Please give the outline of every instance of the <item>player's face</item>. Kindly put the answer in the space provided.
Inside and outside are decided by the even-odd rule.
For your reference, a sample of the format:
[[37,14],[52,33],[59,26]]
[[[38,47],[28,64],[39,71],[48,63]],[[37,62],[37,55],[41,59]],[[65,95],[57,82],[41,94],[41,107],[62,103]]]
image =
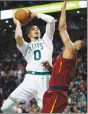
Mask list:
[[29,31],[28,36],[30,39],[36,39],[40,38],[40,29],[36,26],[31,26]]
[[80,50],[83,46],[83,44],[81,40],[77,40],[74,44],[75,50]]

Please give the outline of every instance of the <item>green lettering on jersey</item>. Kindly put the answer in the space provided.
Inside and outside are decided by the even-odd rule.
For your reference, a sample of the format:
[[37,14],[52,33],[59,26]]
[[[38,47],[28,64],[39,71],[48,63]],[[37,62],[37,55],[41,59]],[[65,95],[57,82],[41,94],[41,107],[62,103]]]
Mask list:
[[34,53],[34,60],[40,60],[41,58],[41,51],[39,50],[35,50]]

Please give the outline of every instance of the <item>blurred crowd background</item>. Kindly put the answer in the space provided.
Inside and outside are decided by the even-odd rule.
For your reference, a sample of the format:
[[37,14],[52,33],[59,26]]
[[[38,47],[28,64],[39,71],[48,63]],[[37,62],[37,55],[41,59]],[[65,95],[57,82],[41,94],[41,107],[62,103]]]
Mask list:
[[[18,50],[16,47],[16,43],[14,39],[14,34],[15,26],[13,23],[12,19],[8,19],[10,20],[0,20],[0,106],[1,108],[2,104],[13,90],[23,81],[26,70],[25,71],[26,62],[22,55]],[[87,111],[87,48],[85,48],[82,53],[80,59],[79,57],[79,62],[74,75],[73,76],[73,81],[70,83],[68,93],[68,105],[64,111],[63,113],[72,113],[70,112],[77,113],[86,113]],[[87,41],[87,10],[86,8],[84,9],[79,9],[79,12],[81,13],[77,13],[77,10],[71,11],[67,11],[67,22],[68,32],[73,42],[78,39]],[[61,40],[60,36],[57,29],[58,22],[60,14],[60,12],[58,13],[59,12],[55,13],[48,14],[51,15],[57,20],[56,24],[56,28],[53,41],[54,48],[53,53],[53,62],[51,63],[54,63],[57,56],[63,49],[63,44]],[[34,2],[32,1],[22,2],[4,1],[0,1],[0,9],[2,10],[14,8],[19,7],[23,7],[27,6],[43,4],[50,3],[52,2],[42,1]],[[38,112],[40,111],[34,98],[31,102],[28,102],[24,104],[23,103],[15,105],[14,109],[17,109],[18,114],[19,113]],[[27,35],[28,26],[29,26],[32,24],[36,24],[40,27],[42,34],[43,35],[45,31],[45,22],[41,20],[35,20],[35,19],[25,26],[22,27],[24,35],[25,40],[29,42],[26,35]],[[1,24],[4,23],[4,26]],[[8,23],[5,22],[8,21]],[[8,26],[11,25],[10,27]]]

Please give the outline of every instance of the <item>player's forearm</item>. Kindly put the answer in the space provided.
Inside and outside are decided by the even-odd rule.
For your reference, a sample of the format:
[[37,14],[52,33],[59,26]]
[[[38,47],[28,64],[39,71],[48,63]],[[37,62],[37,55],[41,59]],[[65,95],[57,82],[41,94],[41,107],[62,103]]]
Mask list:
[[21,47],[23,46],[23,38],[22,40],[23,36],[22,33],[21,24],[19,22],[16,26],[15,33],[15,39],[17,44]]
[[55,19],[51,16],[45,14],[41,14],[39,13],[38,12],[37,17],[40,18],[48,23],[55,23]]
[[58,27],[59,31],[64,30],[68,29],[67,28],[66,21],[66,10],[65,12],[66,6],[66,0],[65,0],[64,4],[62,8],[61,14]]
[[21,37],[22,38],[23,37],[22,33],[21,24],[19,22],[16,26],[15,33],[15,39],[18,39],[16,38]]

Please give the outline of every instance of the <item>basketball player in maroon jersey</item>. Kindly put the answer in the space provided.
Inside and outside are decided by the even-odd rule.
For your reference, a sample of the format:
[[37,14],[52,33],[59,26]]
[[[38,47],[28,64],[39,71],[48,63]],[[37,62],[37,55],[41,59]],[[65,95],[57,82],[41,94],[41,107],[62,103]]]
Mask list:
[[78,51],[83,48],[85,44],[84,41],[78,40],[74,43],[71,41],[69,36],[67,32],[66,19],[66,14],[65,10],[66,6],[66,0],[64,0],[64,3],[62,9],[60,18],[58,28],[61,38],[65,47],[63,53],[62,53],[57,57],[56,62],[55,62],[52,70],[52,74],[50,78],[49,84],[49,88],[45,93],[43,99],[43,107],[41,112],[44,113],[59,113],[63,112],[68,103],[68,99],[67,94],[68,87],[72,79],[72,75],[73,75],[75,70],[78,57]]

